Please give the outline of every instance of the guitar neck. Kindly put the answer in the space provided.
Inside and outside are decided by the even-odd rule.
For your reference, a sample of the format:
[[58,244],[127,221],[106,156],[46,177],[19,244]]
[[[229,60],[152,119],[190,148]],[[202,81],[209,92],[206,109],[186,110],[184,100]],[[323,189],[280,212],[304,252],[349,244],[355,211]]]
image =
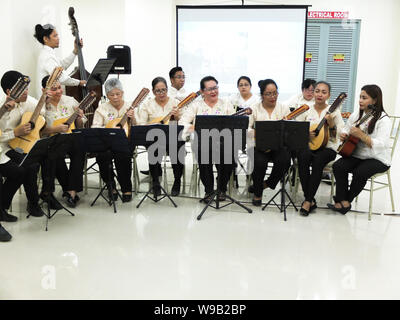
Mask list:
[[[87,76],[82,52],[82,48],[80,44],[80,40],[79,33],[77,33],[75,40],[78,50],[78,64],[80,75],[80,80],[83,80],[88,81]],[[88,93],[88,89],[84,86],[81,87],[82,95],[84,98]]]
[[47,90],[45,90],[42,94],[40,98],[36,107],[35,108],[30,120],[31,123],[35,124],[38,117],[39,117],[41,109],[42,109],[46,101],[47,95]]
[[122,127],[127,123],[128,119],[128,113],[130,110],[134,110],[144,99],[148,94],[149,93],[149,89],[145,88],[143,88],[135,99],[132,103],[131,106],[126,112],[119,123],[120,126]]

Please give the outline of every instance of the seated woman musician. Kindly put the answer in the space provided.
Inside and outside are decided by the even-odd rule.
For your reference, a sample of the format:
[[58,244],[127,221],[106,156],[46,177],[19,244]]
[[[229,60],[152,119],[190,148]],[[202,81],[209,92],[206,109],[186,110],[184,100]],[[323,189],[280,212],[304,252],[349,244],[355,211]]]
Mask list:
[[[114,159],[115,166],[117,173],[117,179],[121,187],[123,202],[128,202],[132,200],[132,183],[131,179],[132,167],[131,163],[132,159],[131,153],[122,153],[114,152],[110,155],[106,152],[102,153],[98,153],[96,159],[102,180],[107,184],[110,179],[112,183],[112,190],[108,190],[109,196],[116,200],[118,199],[118,195],[114,178],[115,175],[113,171],[110,178],[109,173],[109,166]],[[110,78],[105,82],[104,87],[108,101],[99,105],[95,112],[93,120],[92,128],[105,128],[107,123],[117,118],[122,118],[126,113],[130,119],[132,124],[136,124],[135,111],[137,110],[128,110],[131,105],[124,101],[124,93],[122,83],[116,78]]]
[[[327,103],[330,97],[331,86],[328,82],[320,81],[315,84],[315,103],[308,111],[305,115],[305,121],[309,121],[311,125],[320,123],[324,118],[327,119],[329,139],[326,146],[322,146],[316,150],[311,150],[308,148],[297,151],[299,177],[303,189],[304,199],[300,212],[301,215],[306,216],[318,207],[315,198],[314,198],[320,184],[325,166],[336,158],[336,151],[339,145],[339,133],[344,124],[339,107],[334,112],[330,113],[328,111],[330,107]],[[310,131],[310,139],[315,138],[315,131]]]
[[[333,170],[336,182],[336,194],[334,198],[334,204],[328,204],[329,209],[345,214],[350,210],[353,199],[357,197],[366,185],[367,180],[375,174],[387,171],[391,165],[391,152],[390,145],[391,121],[384,109],[383,104],[382,92],[379,86],[373,84],[362,87],[359,102],[359,108],[352,113],[345,126],[340,133],[340,140],[345,141],[350,135],[360,139],[355,149],[351,155],[347,157],[342,157],[333,164]],[[369,110],[373,106],[374,110],[370,117],[367,116],[365,121],[358,126],[359,122]],[[349,186],[349,173],[352,173],[352,179]]]
[[234,107],[236,112],[248,107],[252,108],[252,106],[260,102],[260,96],[251,92],[252,85],[250,77],[245,76],[241,76],[237,81],[237,87],[239,92],[236,93],[230,96],[229,98]]
[[[47,136],[59,133],[68,133],[72,129],[64,122],[77,111],[77,117],[74,123],[76,128],[83,128],[84,124],[87,120],[83,113],[83,110],[77,108],[79,104],[73,97],[63,95],[63,90],[60,82],[56,81],[47,93],[46,109],[45,114],[46,126],[41,133],[45,136]],[[70,160],[69,170],[65,161],[65,157],[59,158],[55,160],[55,176],[58,180],[63,190],[63,197],[69,207],[75,207],[80,199],[78,195],[83,189],[83,173],[85,154],[76,139],[72,139],[67,151],[67,154]],[[43,91],[46,86],[49,76],[42,78],[42,85]],[[54,178],[52,183],[54,184]],[[42,175],[44,174],[42,170]]]
[[[254,159],[249,159],[253,161],[253,171],[252,173],[253,185],[249,187],[249,192],[254,193],[252,203],[256,206],[261,206],[263,189],[269,188],[274,190],[277,185],[290,166],[290,153],[286,149],[274,150],[258,150],[254,145],[254,126],[256,121],[274,121],[281,120],[291,112],[288,107],[278,101],[278,87],[275,81],[271,79],[260,80],[258,84],[260,89],[261,101],[254,106],[252,114],[249,117],[249,133],[250,140],[248,144],[248,148],[254,148]],[[264,180],[268,165],[268,162],[273,162],[273,167],[271,173],[268,179]],[[250,150],[249,155],[253,154]]]
[[[205,76],[200,82],[201,92],[203,99],[199,99],[190,104],[183,114],[179,124],[184,125],[184,137],[190,136],[194,129],[196,115],[230,115],[234,113],[234,109],[232,104],[229,101],[219,98],[219,92],[218,81],[212,76]],[[205,189],[205,196],[201,201],[208,203],[212,198],[214,190],[213,157],[213,151],[216,152],[209,143],[209,150],[193,150],[196,156],[199,167],[200,179]],[[223,156],[224,152],[220,152],[221,158],[214,161],[218,171],[221,173],[221,177],[218,177],[220,189],[219,201],[225,201],[228,182],[234,166],[233,159],[229,159],[229,161],[224,161]],[[201,161],[204,157],[200,154],[203,152],[208,152],[208,155],[206,163]]]
[[[137,119],[137,123],[140,125],[144,125],[152,123],[157,124],[157,119],[161,119],[169,114],[171,114],[175,123],[180,120],[180,110],[176,107],[180,102],[176,99],[168,96],[168,89],[166,80],[162,77],[156,77],[152,82],[152,90],[155,98],[148,99],[140,108]],[[171,191],[171,196],[178,196],[180,192],[182,175],[184,166],[178,157],[171,157],[171,160],[174,177],[174,182]],[[158,197],[161,193],[161,190],[159,178],[161,175],[161,165],[159,161],[151,161],[150,157],[153,156],[148,152],[149,160],[149,169],[152,181],[153,189],[153,194]],[[167,140],[166,150],[169,155],[170,153],[171,147],[174,147],[174,150],[179,150],[181,146],[186,142],[180,141],[175,146],[170,146]],[[160,155],[158,153],[153,155],[159,159]]]

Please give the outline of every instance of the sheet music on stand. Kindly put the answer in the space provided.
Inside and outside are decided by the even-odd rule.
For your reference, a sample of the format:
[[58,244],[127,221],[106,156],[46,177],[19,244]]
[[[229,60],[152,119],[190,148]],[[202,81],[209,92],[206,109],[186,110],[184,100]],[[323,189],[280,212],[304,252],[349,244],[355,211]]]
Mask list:
[[111,71],[117,59],[115,58],[105,59],[107,58],[101,58],[103,59],[99,59],[91,74],[90,75],[86,85],[88,88],[99,85],[103,85]]

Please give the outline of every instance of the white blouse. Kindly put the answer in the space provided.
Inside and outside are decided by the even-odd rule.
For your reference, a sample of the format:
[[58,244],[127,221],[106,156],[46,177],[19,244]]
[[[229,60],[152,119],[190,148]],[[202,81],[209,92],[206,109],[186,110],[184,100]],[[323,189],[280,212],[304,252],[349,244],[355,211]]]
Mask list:
[[[14,129],[21,123],[22,115],[26,112],[33,112],[39,102],[35,98],[28,96],[26,102],[17,103],[11,111],[5,113],[0,120],[0,129],[2,133],[0,137],[0,144],[1,148],[4,153],[8,152],[11,148],[8,146],[9,141],[15,138]],[[41,110],[40,114],[44,115],[45,111],[44,106]],[[0,105],[4,103],[5,99],[4,98]],[[0,163],[4,163],[3,161],[1,159]]]
[[263,107],[262,102],[260,102],[253,106],[251,115],[249,115],[249,129],[247,133],[247,148],[254,147],[255,143],[254,136],[254,126],[256,121],[274,121],[281,120],[290,113],[290,109],[285,105],[279,102],[277,102],[273,111],[270,115],[267,110]]
[[157,118],[166,116],[175,107],[179,104],[179,101],[173,98],[169,97],[167,104],[163,107],[158,104],[154,98],[148,100],[143,103],[140,107],[139,112],[138,110],[137,124],[141,125],[145,125]]
[[253,95],[248,99],[246,100],[241,96],[240,92],[237,92],[229,97],[230,102],[233,104],[235,110],[237,110],[239,106],[241,108],[245,108],[249,107],[253,109],[253,108],[256,104],[260,102],[261,99],[259,95],[255,94],[251,94]]
[[314,106],[315,102],[315,101],[314,97],[312,100],[306,100],[303,95],[304,94],[300,94],[295,96],[284,102],[282,102],[290,108],[292,108],[296,109],[300,107],[305,104],[309,106],[310,108]]
[[[391,151],[390,147],[391,121],[387,114],[383,113],[380,119],[376,122],[374,130],[370,135],[367,131],[370,121],[364,122],[360,127],[361,131],[362,130],[371,137],[372,144],[372,148],[369,148],[364,142],[360,141],[357,146],[352,156],[361,159],[376,159],[388,166],[392,165],[391,164]],[[355,110],[351,115],[347,121],[341,133],[349,134],[351,127],[355,126],[356,123],[359,117],[359,110]]]
[[[340,107],[339,107],[331,114],[335,123],[336,127],[336,136],[329,136],[329,139],[326,148],[330,148],[336,152],[340,144],[340,138],[339,140],[340,133],[344,126],[344,122],[341,115]],[[296,120],[308,121],[310,122],[310,126],[314,124],[318,124],[325,116],[331,105],[328,105],[319,115],[318,112],[313,105],[310,109],[305,113],[299,116]]]
[[230,115],[234,113],[234,107],[228,100],[218,99],[217,103],[212,107],[208,106],[203,99],[199,99],[190,104],[184,112],[182,116],[179,121],[179,125],[183,125],[184,127],[182,135],[184,139],[189,135],[190,135],[189,130],[190,127],[195,124],[195,119],[196,115]]
[[40,97],[42,93],[42,80],[45,76],[50,75],[53,71],[55,67],[63,67],[64,69],[59,79],[60,83],[67,86],[77,86],[80,84],[80,80],[71,78],[65,71],[73,62],[76,56],[73,52],[68,56],[64,59],[59,59],[56,55],[56,50],[46,45],[44,45],[40,53],[38,58],[37,69],[37,97]]
[[[60,119],[69,117],[75,112],[74,107],[77,107],[79,104],[79,102],[75,100],[75,98],[68,96],[62,95],[62,96],[58,104],[55,106],[51,104],[47,104],[46,107],[45,115],[46,125],[50,127],[52,126],[54,121]],[[87,120],[87,117],[83,117],[82,120],[84,124]]]
[[[118,110],[114,107],[113,108],[112,104],[108,101],[104,103],[98,106],[98,107],[95,111],[93,119],[92,128],[104,128],[107,124],[109,122],[117,118],[119,118],[123,117],[129,108],[132,105],[124,101],[124,103],[122,107]],[[136,117],[136,112],[137,108],[135,108],[135,115]]]

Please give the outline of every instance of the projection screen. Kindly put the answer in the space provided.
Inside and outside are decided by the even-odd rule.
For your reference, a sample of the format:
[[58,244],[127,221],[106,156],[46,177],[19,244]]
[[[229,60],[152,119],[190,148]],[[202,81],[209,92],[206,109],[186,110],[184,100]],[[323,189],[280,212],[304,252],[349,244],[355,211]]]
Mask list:
[[307,16],[307,6],[177,6],[177,65],[182,67],[186,75],[186,82],[185,87],[189,90],[195,91],[199,89],[199,82],[204,76],[212,75],[219,81],[220,95],[224,96],[237,92],[236,80],[243,75],[249,76],[253,83],[252,93],[259,93],[257,82],[262,79],[271,78],[277,82],[279,89],[279,100],[283,101],[301,92],[301,85],[304,75],[305,47]]

